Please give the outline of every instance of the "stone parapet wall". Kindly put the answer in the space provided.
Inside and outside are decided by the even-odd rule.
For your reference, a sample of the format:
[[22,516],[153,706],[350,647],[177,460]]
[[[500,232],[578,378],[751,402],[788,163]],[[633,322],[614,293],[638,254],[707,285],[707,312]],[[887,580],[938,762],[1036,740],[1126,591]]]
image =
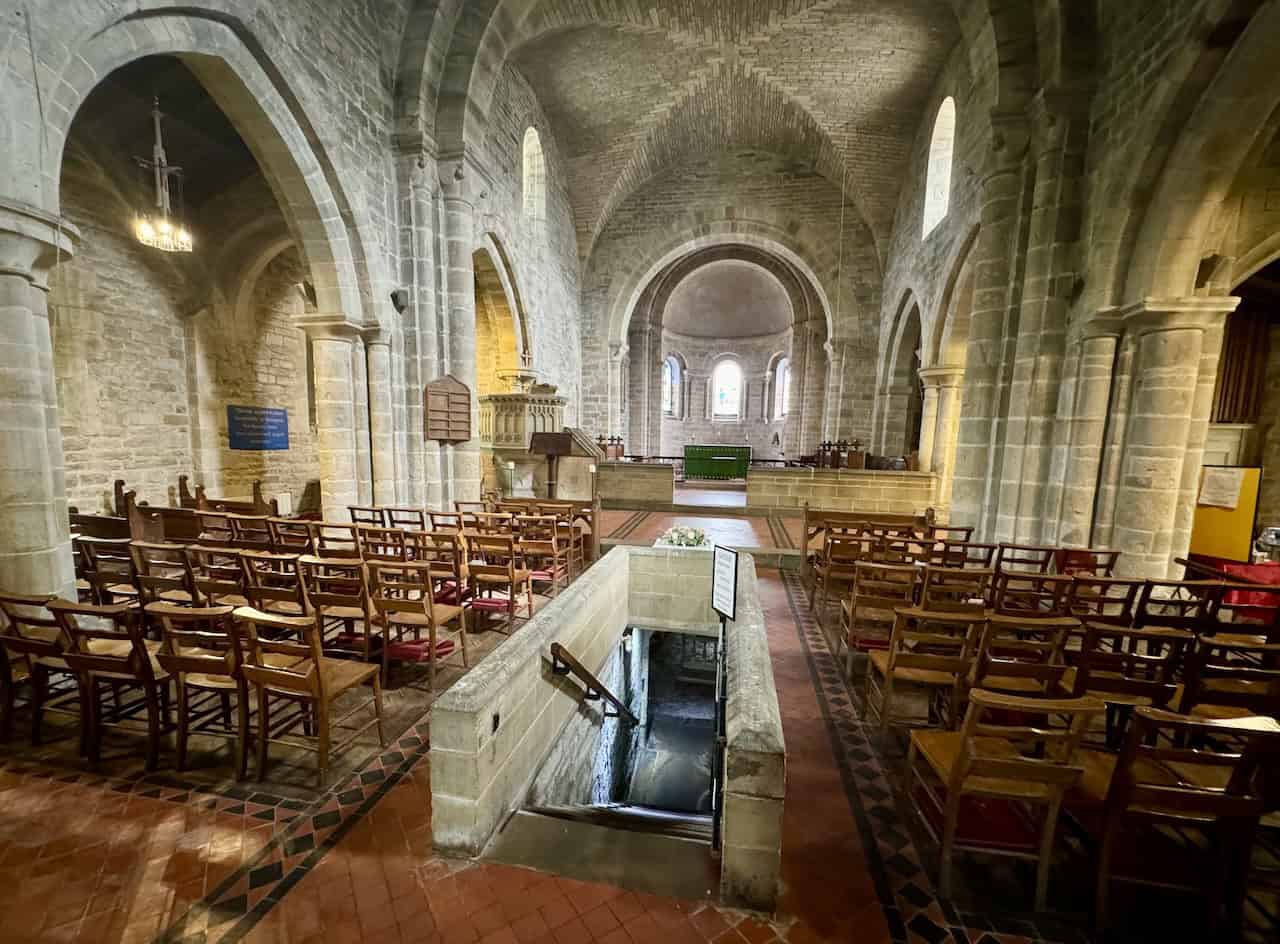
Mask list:
[[614,651],[628,622],[627,595],[629,560],[625,550],[617,549],[583,575],[437,700],[433,708],[431,756],[433,841],[437,849],[470,856],[479,855],[503,817],[519,805],[534,776],[567,723],[581,710],[580,689],[563,683],[551,674],[550,645],[558,641],[591,671],[599,672]]
[[654,502],[670,504],[674,502],[674,466],[669,464],[611,462],[598,464],[598,489],[602,502]]
[[[431,753],[433,841],[437,849],[470,856],[479,855],[503,818],[528,798],[537,774],[566,737],[585,745],[580,762],[589,767],[603,740],[581,726],[583,704],[579,685],[551,674],[550,645],[557,641],[593,672],[607,675],[626,627],[712,634],[718,631],[718,619],[710,606],[712,554],[695,549],[615,548],[434,703]],[[728,625],[727,733],[720,899],[728,905],[773,911],[780,880],[780,836],[785,790],[785,745],[754,564],[750,556],[740,555],[736,621]],[[580,794],[586,783],[563,772],[558,780]]]
[[865,512],[869,514],[920,515],[934,505],[937,479],[932,473],[799,469],[759,471],[753,469],[747,476],[747,507],[801,509],[806,505],[831,511]]

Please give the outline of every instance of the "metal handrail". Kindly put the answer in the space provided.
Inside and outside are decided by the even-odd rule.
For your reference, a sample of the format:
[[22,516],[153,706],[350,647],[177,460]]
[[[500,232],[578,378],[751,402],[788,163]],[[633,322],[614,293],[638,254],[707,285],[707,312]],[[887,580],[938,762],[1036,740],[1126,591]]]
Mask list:
[[605,717],[617,717],[632,725],[639,725],[639,719],[592,673],[558,643],[552,643],[550,649],[552,657],[552,670],[554,674],[563,676],[574,675],[586,686],[585,698],[590,701],[603,700],[616,709],[612,715],[605,708]]

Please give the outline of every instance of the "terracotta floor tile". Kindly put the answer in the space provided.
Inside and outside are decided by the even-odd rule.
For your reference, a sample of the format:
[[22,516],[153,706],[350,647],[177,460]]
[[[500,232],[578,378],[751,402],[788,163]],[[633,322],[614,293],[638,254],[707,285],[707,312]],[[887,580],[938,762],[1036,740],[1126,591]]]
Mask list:
[[577,917],[577,911],[569,902],[567,898],[561,894],[539,907],[539,913],[550,929],[555,929]]
[[607,933],[620,926],[619,920],[609,908],[607,904],[603,904],[581,915],[581,920],[594,937],[598,938],[602,937]]

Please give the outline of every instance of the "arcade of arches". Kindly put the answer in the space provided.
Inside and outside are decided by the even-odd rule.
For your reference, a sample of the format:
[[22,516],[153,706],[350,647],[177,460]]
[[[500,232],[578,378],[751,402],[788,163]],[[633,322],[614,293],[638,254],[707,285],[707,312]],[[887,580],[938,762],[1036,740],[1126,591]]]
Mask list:
[[[1253,544],[1280,516],[1280,0],[279,0],[25,1],[0,11],[0,592],[87,599],[85,528],[129,529],[129,508],[164,522],[190,486],[254,515],[259,494],[283,517],[350,523],[356,508],[449,512],[483,500],[556,498],[584,503],[599,548],[651,546],[671,525],[701,526],[715,542],[755,550],[789,768],[778,909],[766,916],[672,898],[603,870],[601,884],[445,858],[432,851],[427,709],[463,672],[482,673],[518,641],[472,617],[470,662],[434,675],[454,643],[409,643],[416,664],[397,677],[389,634],[378,642],[393,747],[380,754],[371,733],[317,792],[302,775],[250,791],[212,747],[194,778],[78,754],[74,720],[33,748],[16,734],[0,751],[0,942],[180,938],[556,941],[942,939],[933,932],[1076,941],[1097,919],[1088,847],[1070,849],[1081,868],[1055,862],[1048,909],[1031,910],[1032,873],[963,863],[945,899],[932,831],[906,822],[905,732],[867,740],[861,697],[850,707],[840,606],[810,604],[808,506],[856,516],[913,516],[970,530],[972,543],[1117,550],[1116,578],[1181,581],[1189,554],[1248,566],[1280,548]],[[0,729],[26,734],[38,652],[0,652]],[[1238,482],[1235,544],[1207,532],[1202,483]],[[1280,916],[1274,892],[1250,892],[1243,934],[1273,941]],[[1111,910],[1147,908],[1167,934],[1201,913],[1117,892]],[[447,435],[433,427],[441,380],[462,385],[471,400]],[[572,455],[549,463],[531,434],[573,430]],[[50,859],[96,855],[87,883]],[[750,465],[724,482],[731,447],[750,447]],[[83,823],[30,827],[60,809]],[[555,580],[528,607],[555,606]],[[155,245],[181,228],[191,246]],[[513,903],[503,881],[530,893]]]

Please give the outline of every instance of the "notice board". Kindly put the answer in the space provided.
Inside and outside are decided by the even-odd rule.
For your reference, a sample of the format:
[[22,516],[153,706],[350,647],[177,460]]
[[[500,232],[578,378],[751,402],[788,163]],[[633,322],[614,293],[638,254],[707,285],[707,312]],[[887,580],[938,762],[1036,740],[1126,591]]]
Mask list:
[[[1214,485],[1215,472],[1229,467],[1207,466],[1201,470],[1201,485],[1198,491],[1189,549],[1191,554],[1239,562],[1250,562],[1255,530],[1262,470],[1256,467],[1231,468],[1233,472],[1238,472],[1240,485],[1234,508],[1224,506],[1230,503],[1204,491],[1205,481],[1208,475],[1210,486]],[[1206,498],[1216,504],[1200,504]]]
[[289,449],[288,414],[287,409],[237,405],[227,405],[229,443],[231,450],[260,451],[284,451]]

